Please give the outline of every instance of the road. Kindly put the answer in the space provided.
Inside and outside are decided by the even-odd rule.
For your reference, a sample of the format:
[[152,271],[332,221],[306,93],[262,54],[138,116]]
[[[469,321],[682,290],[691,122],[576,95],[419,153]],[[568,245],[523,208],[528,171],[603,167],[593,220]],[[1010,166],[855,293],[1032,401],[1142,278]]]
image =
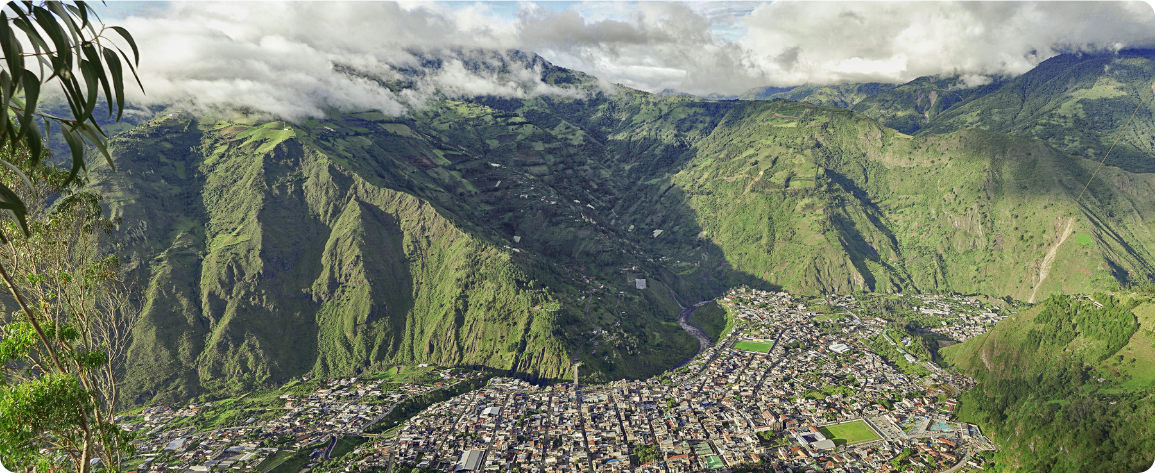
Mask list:
[[[544,432],[540,437],[544,439],[543,442],[551,442],[554,440],[550,436],[550,427],[552,426],[553,412],[553,405],[554,393],[551,389],[546,407],[545,418],[543,425]],[[539,467],[542,471],[546,471],[545,456],[544,454],[538,454]]]
[[592,471],[594,457],[592,455],[589,449],[589,441],[586,432],[586,427],[585,416],[582,412],[582,397],[579,384],[575,382],[574,386],[578,412],[579,428],[582,434],[582,447],[586,454],[586,462]]
[[502,418],[504,414],[505,408],[509,403],[511,395],[507,393],[503,399],[499,409],[497,418],[494,424],[493,430],[490,435],[490,439],[487,443],[479,464],[480,464],[483,468],[489,455],[501,425]]
[[388,410],[382,412],[372,420],[353,433],[362,436],[381,436],[378,434],[365,434],[364,431],[371,427],[376,423],[389,414],[399,405],[411,396],[405,396],[397,402],[390,406]]
[[[412,395],[406,395],[390,406],[388,410],[382,413],[356,431],[350,433],[364,437],[379,437],[384,434],[366,434],[365,431],[389,414],[398,406],[413,397]],[[443,390],[452,388],[465,381],[460,380],[451,384],[446,384],[422,394],[428,394],[438,390]]]
[[954,466],[949,469],[944,471],[943,473],[953,473],[961,469],[972,456],[973,452],[972,453],[968,447],[967,452],[963,458]]
[[331,440],[328,446],[325,448],[323,456],[324,460],[331,460],[330,456],[336,444],[338,439],[338,435],[332,433]]
[[[649,403],[644,402],[642,403],[643,409],[643,413],[646,419],[650,432],[651,438],[655,442],[653,446],[659,451],[659,460],[661,460],[661,465],[664,472],[669,473],[669,468],[664,455],[657,444],[658,440],[653,427],[651,417]],[[657,405],[657,401],[651,401],[653,404],[653,410],[661,410]]]
[[[755,388],[755,391],[759,390],[762,388],[766,375],[770,373],[778,364],[782,360],[774,360],[767,369],[763,371]],[[779,331],[771,348],[766,353],[767,358],[772,356],[786,330],[784,329]]]
[[[479,396],[473,396],[469,404],[461,412],[454,422],[454,431],[458,431],[457,427],[463,420],[467,413],[472,412],[477,403],[480,398]],[[434,443],[433,449],[431,451],[433,454],[430,463],[432,465],[439,460],[438,455],[439,455],[441,443],[445,440],[446,437],[442,437],[437,439]],[[453,461],[453,458],[448,460]]]
[[[619,432],[626,432],[626,422],[624,417],[618,407],[619,400],[618,395],[613,389],[609,393],[609,405],[613,407],[614,411],[614,418],[618,424]],[[632,473],[633,469],[628,464],[625,471],[628,473]]]

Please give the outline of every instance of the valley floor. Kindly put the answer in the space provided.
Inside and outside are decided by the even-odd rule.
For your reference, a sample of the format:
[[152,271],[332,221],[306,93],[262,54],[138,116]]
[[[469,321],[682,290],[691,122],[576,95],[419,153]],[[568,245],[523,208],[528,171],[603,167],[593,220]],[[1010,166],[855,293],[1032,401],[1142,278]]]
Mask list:
[[[982,333],[1003,317],[976,299],[957,296],[835,296],[808,302],[783,293],[735,290],[719,301],[730,313],[736,326],[721,340],[682,367],[652,379],[586,386],[569,382],[541,388],[510,378],[490,378],[483,388],[452,397],[428,397],[458,383],[481,383],[480,373],[441,372],[441,382],[424,366],[425,378],[399,379],[401,369],[366,380],[348,379],[309,384],[264,395],[285,404],[274,416],[244,418],[238,425],[200,430],[177,417],[196,418],[201,412],[149,409],[140,414],[154,423],[138,446],[148,461],[139,468],[160,471],[207,471],[220,469],[267,472],[377,471],[478,470],[535,472],[620,471],[674,473],[728,468],[740,472],[814,466],[829,471],[957,471],[982,466],[983,452],[994,447],[976,426],[954,420],[955,397],[973,386],[973,380],[937,366],[914,337],[961,340]],[[895,320],[922,326],[913,333],[902,333]],[[905,312],[878,300],[905,300]],[[416,398],[437,403],[415,405]]]

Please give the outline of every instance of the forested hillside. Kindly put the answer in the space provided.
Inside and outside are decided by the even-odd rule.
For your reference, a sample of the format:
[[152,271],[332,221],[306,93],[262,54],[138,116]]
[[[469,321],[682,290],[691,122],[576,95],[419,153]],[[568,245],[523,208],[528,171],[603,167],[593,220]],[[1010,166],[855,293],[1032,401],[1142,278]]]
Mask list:
[[1106,163],[1133,172],[1155,172],[1155,101],[1151,100],[1151,88],[1155,83],[1155,50],[1121,51],[1114,55],[1060,55],[1046,61],[1027,73],[1002,83],[996,89],[942,113],[920,132],[925,134],[936,133],[974,127],[1043,140],[1057,148],[1086,158],[1101,160],[1142,97],[1147,98]]
[[191,116],[179,114],[150,122],[115,140],[121,171],[108,176],[102,185],[122,223],[124,245],[148,284],[143,318],[135,330],[126,390],[141,401],[157,391],[180,399],[206,391],[240,391],[302,373],[348,373],[388,362],[422,362],[478,364],[551,376],[565,369],[565,351],[554,335],[558,302],[518,261],[526,256],[505,250],[456,226],[428,203],[408,194],[380,187],[332,163],[331,159],[273,123],[252,127],[221,123],[203,129]]
[[991,332],[942,351],[948,361],[980,382],[977,387],[964,394],[957,413],[961,419],[981,425],[987,435],[1004,447],[995,456],[996,471],[1103,472],[1144,472],[1155,459],[1155,425],[1149,421],[1155,416],[1155,373],[1151,369],[1155,360],[1155,308],[1148,295],[1128,294],[1114,296],[1100,293],[1090,297],[1055,295],[1033,308],[1003,321]]

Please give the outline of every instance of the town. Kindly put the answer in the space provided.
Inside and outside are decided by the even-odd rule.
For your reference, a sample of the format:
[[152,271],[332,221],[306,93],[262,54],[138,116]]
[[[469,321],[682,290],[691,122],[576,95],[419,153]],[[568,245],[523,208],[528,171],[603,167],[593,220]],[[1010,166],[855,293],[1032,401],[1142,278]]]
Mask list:
[[339,444],[338,439],[357,439],[371,426],[384,419],[406,400],[456,388],[480,377],[480,372],[446,369],[437,371],[427,365],[419,365],[398,383],[393,379],[378,380],[351,378],[316,380],[305,377],[277,391],[214,402],[207,402],[177,409],[167,406],[152,406],[133,413],[118,416],[117,421],[122,429],[135,436],[135,457],[127,462],[138,471],[206,472],[211,471],[270,471],[280,466],[290,467],[298,460],[308,462],[331,457]]
[[[993,445],[976,426],[954,419],[958,396],[973,386],[973,380],[938,366],[916,338],[957,342],[984,332],[1004,316],[1000,309],[971,297],[934,295],[834,296],[808,301],[785,294],[737,288],[717,301],[730,313],[732,328],[715,344],[683,367],[646,380],[622,380],[600,385],[581,385],[578,365],[574,367],[577,381],[538,387],[518,379],[491,377],[483,387],[432,404],[397,425],[381,425],[396,406],[409,398],[480,377],[481,373],[444,369],[437,384],[401,384],[385,392],[383,383],[353,378],[329,381],[309,394],[276,396],[284,405],[276,417],[244,419],[241,425],[201,432],[173,419],[202,415],[195,406],[179,410],[148,408],[129,427],[148,431],[137,450],[152,460],[140,468],[156,471],[286,471],[286,466],[324,471],[394,471],[639,472],[672,473],[706,471],[962,471],[981,468]],[[878,297],[905,300],[905,310],[879,309]],[[902,332],[899,321],[918,320],[918,332]],[[336,452],[340,439],[356,439],[346,451]]]

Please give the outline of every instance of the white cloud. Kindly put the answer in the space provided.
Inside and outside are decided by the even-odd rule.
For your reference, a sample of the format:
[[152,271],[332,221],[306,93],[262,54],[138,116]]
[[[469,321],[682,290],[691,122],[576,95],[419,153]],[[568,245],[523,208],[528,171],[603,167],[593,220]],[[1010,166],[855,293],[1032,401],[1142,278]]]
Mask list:
[[979,87],[989,84],[994,80],[989,76],[978,74],[964,74],[959,77],[958,82],[951,87],[951,89],[967,89]]
[[[1061,51],[1113,51],[1122,47],[1155,46],[1155,11],[1145,3],[1019,3],[1015,2],[915,3],[660,3],[518,4],[331,2],[182,3],[113,22],[130,28],[142,47],[141,73],[148,95],[133,97],[141,105],[186,101],[206,109],[242,106],[289,118],[321,115],[324,108],[373,109],[395,115],[424,102],[436,91],[452,96],[486,95],[581,94],[542,83],[539,70],[531,64],[501,72],[478,63],[507,62],[512,49],[534,51],[558,65],[588,72],[609,81],[653,92],[669,88],[697,94],[736,94],[755,86],[856,81],[904,82],[928,74],[960,74],[960,86],[972,87],[993,75],[1020,74]],[[405,73],[416,85],[398,96],[368,79],[343,73],[334,66],[347,66],[367,77],[394,79]]]
[[[1124,46],[1150,46],[1155,44],[1155,11],[1145,3],[1099,2],[1062,2],[1040,3],[1012,2],[810,3],[778,2],[760,6],[745,20],[750,32],[744,46],[761,52],[759,62],[774,78],[771,85],[789,85],[804,82],[818,83],[851,80],[908,81],[921,76],[939,74],[1020,74],[1062,51],[1112,51]],[[789,66],[775,61],[773,56],[791,48],[797,51],[795,62]]]
[[[449,10],[435,4],[403,5],[392,3],[290,3],[176,4],[160,18],[130,17],[123,22],[141,44],[141,77],[147,95],[135,94],[132,102],[143,105],[183,102],[195,110],[216,110],[242,107],[290,119],[323,115],[325,108],[356,110],[375,109],[391,115],[405,114],[408,105],[422,105],[434,92],[453,97],[485,95],[516,97],[547,93],[581,97],[580,93],[543,84],[539,67],[512,68],[500,74],[483,67],[466,67],[465,61],[499,64],[510,59],[500,52],[513,46],[510,27],[495,21],[478,20],[484,9],[474,6]],[[396,79],[404,77],[413,81],[416,87],[399,96],[370,79]],[[359,74],[342,73],[341,66],[355,69]],[[441,64],[430,68],[428,60],[435,60]]]

